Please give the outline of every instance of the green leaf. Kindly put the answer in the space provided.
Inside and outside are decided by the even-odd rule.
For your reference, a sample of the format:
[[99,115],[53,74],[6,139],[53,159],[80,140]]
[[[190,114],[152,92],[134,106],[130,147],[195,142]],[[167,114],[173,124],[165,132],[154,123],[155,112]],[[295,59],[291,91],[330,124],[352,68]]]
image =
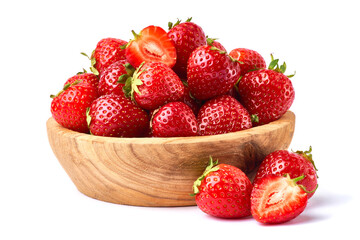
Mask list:
[[252,114],[251,117],[251,122],[259,123],[257,122],[259,122],[259,118],[256,114]]
[[118,78],[117,84],[118,83],[124,84],[126,81],[130,76],[128,74],[124,74],[122,75]]
[[94,67],[92,65],[90,68],[91,72],[98,76],[99,74],[98,70]]
[[187,19],[186,22],[191,22],[192,18],[193,17],[191,17]]
[[90,57],[85,53],[83,52],[79,53],[86,57],[90,60],[91,60]]
[[128,44],[129,43],[122,45],[121,44],[120,49],[124,50],[125,48],[126,50],[126,48]]
[[134,37],[134,39],[137,39],[141,36],[138,34],[133,30],[131,31]]
[[215,166],[219,163],[218,162],[216,159],[215,163],[210,155],[209,165],[208,163],[208,165],[201,176],[194,182],[193,187],[194,194],[190,194],[193,196],[194,196],[199,193],[199,188],[197,188],[201,185],[201,181],[211,172],[214,172],[220,169],[219,168]]
[[280,66],[280,72],[283,73],[286,71],[286,64],[284,61],[283,65]]
[[86,110],[86,120],[88,127],[90,127],[91,119],[90,113],[90,109],[89,106]]
[[276,60],[272,60],[269,65],[268,69],[269,69],[273,70],[278,64],[279,59],[274,59]]
[[295,76],[296,72],[296,70],[293,74],[289,75],[286,76],[289,78],[291,78]]

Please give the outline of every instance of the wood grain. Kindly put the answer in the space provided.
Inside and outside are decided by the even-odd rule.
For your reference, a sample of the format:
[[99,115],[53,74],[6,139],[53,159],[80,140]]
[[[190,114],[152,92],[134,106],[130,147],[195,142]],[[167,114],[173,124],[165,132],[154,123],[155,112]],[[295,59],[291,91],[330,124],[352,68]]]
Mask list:
[[180,206],[195,205],[194,197],[189,195],[192,191],[193,182],[200,176],[208,163],[210,155],[221,163],[227,163],[238,167],[251,176],[256,168],[266,155],[278,149],[288,149],[294,132],[295,122],[295,114],[288,111],[282,118],[269,124],[238,132],[212,136],[206,136],[179,138],[116,138],[93,136],[88,134],[78,133],[64,128],[57,124],[53,118],[48,119],[47,124],[48,138],[53,151],[60,163],[80,192],[90,197],[104,201],[120,204],[143,206]]

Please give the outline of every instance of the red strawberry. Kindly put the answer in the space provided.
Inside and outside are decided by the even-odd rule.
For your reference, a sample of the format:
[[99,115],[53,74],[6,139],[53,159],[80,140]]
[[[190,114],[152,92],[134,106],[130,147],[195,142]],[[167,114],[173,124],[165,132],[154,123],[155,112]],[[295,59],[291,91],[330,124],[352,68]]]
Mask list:
[[258,221],[262,223],[282,223],[293,219],[303,212],[307,204],[308,199],[306,190],[302,186],[295,183],[299,181],[304,177],[302,176],[294,179],[290,179],[289,175],[285,176],[267,175],[258,182],[254,184],[251,196],[251,212],[253,217]]
[[100,95],[112,94],[112,93],[116,95],[124,95],[123,89],[124,83],[120,83],[119,80],[122,80],[121,76],[126,75],[130,75],[135,71],[130,64],[125,61],[127,60],[121,60],[112,64],[107,68],[104,70],[100,77],[98,90]]
[[179,19],[175,24],[169,23],[169,30],[167,34],[169,38],[171,38],[174,44],[176,49],[177,57],[176,63],[173,69],[181,78],[186,78],[187,72],[187,62],[191,53],[198,47],[206,44],[206,37],[201,27],[194,23],[190,22],[191,18],[182,23]]
[[51,96],[53,99],[51,105],[51,112],[54,119],[61,125],[66,128],[76,131],[85,133],[89,132],[86,120],[86,110],[91,104],[98,96],[98,93],[96,88],[88,83],[76,81],[65,85],[62,91],[59,92],[56,96],[52,95]]
[[294,88],[290,79],[288,78],[293,76],[287,76],[283,74],[287,68],[285,63],[279,67],[278,64],[278,59],[271,61],[268,69],[262,69],[246,73],[241,79],[238,85],[238,88],[240,96],[240,100],[244,107],[249,111],[250,115],[256,116],[258,120],[254,125],[262,125],[279,119],[291,106],[294,100],[295,96]]
[[[97,45],[90,58],[91,62],[91,70],[94,74],[98,75],[100,74],[108,67],[113,63],[122,60],[126,59],[124,47],[127,43],[126,41],[120,39],[112,38],[107,38],[100,40]],[[81,53],[84,55],[88,57],[85,53]]]
[[90,131],[93,135],[115,137],[140,137],[148,133],[149,123],[149,117],[147,113],[129,99],[122,96],[115,95],[104,95],[95,100],[88,111],[88,122]]
[[191,108],[195,115],[196,117],[199,111],[201,106],[201,102],[195,99],[191,94],[189,90],[189,88],[186,82],[183,82],[184,86],[184,96],[182,100],[183,102]]
[[232,57],[240,62],[241,70],[241,74],[242,76],[246,73],[252,70],[254,70],[266,68],[266,63],[263,57],[257,52],[256,51],[244,48],[237,48],[232,50],[229,54]]
[[129,42],[126,48],[126,57],[129,63],[136,68],[143,62],[161,62],[165,64],[171,68],[175,65],[176,59],[176,50],[174,45],[171,39],[167,35],[166,31],[160,27],[151,25],[141,30],[140,34],[136,34],[133,30],[132,32],[135,39]]
[[207,45],[213,46],[221,50],[222,51],[228,52],[227,51],[225,48],[220,42],[216,41],[218,39],[214,38],[209,38],[207,35],[206,39]]
[[71,77],[65,82],[64,86],[71,84],[75,82],[82,82],[87,83],[97,88],[99,83],[99,77],[92,73],[87,73],[85,70],[84,72],[80,72],[76,75],[72,77]]
[[201,107],[199,112],[197,118],[199,129],[199,135],[213,135],[244,130],[252,127],[251,118],[247,111],[237,100],[230,96],[224,95],[212,99],[208,101]]
[[149,62],[139,66],[139,68],[134,72],[133,76],[128,78],[126,81],[124,89],[127,96],[131,96],[132,99],[141,107],[148,110],[152,110],[157,108],[169,102],[176,101],[181,101],[184,95],[184,86],[179,78],[171,68],[164,64],[159,62]]
[[296,178],[300,176],[304,176],[304,179],[298,182],[300,184],[304,186],[307,190],[312,191],[308,196],[309,198],[313,196],[314,192],[317,188],[317,176],[316,172],[317,170],[312,159],[312,155],[311,153],[312,149],[310,146],[309,151],[304,151],[290,152],[286,150],[279,150],[269,154],[266,157],[260,165],[254,180],[255,183],[260,179],[268,175],[272,174],[282,176],[285,174],[289,174],[291,178]]
[[206,46],[201,46],[192,52],[188,61],[187,75],[188,79],[187,80],[190,91],[194,97],[200,100],[206,100],[224,94],[234,87],[240,76],[240,65],[235,61],[224,51],[222,51],[213,46],[205,45]]
[[217,162],[213,163],[212,158],[210,158],[210,163],[201,176],[195,181],[193,187],[197,206],[204,212],[215,217],[228,218],[239,218],[251,215],[250,208],[250,199],[252,188],[252,184],[248,178],[240,169],[230,165],[224,164],[220,164],[216,166]]
[[157,137],[176,137],[197,136],[197,125],[196,118],[193,112],[189,106],[182,102],[172,102],[166,104],[156,111],[152,119],[151,125],[152,129],[152,136]]

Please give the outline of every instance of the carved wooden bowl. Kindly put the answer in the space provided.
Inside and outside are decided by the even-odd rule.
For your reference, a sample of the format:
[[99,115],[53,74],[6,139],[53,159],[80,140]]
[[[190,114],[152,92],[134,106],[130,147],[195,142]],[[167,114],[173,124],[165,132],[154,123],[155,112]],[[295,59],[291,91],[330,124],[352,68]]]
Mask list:
[[288,148],[294,132],[295,122],[295,114],[289,111],[280,119],[268,124],[237,132],[211,136],[160,138],[116,138],[95,136],[71,131],[57,124],[53,118],[48,119],[47,124],[48,138],[53,151],[60,163],[80,192],[88,196],[100,200],[120,204],[143,206],[180,206],[195,205],[194,197],[190,196],[193,183],[202,173],[208,164],[210,155],[221,163],[230,164],[240,168],[251,178],[257,167],[266,155],[276,150]]

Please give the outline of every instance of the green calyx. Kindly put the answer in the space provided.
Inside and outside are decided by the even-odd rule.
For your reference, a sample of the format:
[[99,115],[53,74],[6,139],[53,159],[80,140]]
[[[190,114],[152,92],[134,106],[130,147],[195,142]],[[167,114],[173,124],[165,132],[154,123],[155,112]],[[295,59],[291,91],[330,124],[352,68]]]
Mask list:
[[[90,130],[90,126],[92,119],[90,115],[90,108],[89,106],[86,110],[86,119],[87,125],[89,129]],[[92,136],[93,134],[91,132],[91,130],[90,133]]]
[[99,74],[99,73],[97,69],[95,68],[96,60],[94,56],[94,54],[95,50],[94,49],[91,55],[91,57],[89,57],[86,53],[82,52],[81,53],[82,55],[87,57],[91,62],[91,64],[90,68],[91,72],[95,74],[97,77]]
[[210,47],[211,45],[210,50],[214,51],[218,51],[220,54],[224,54],[228,56],[232,62],[237,62],[241,64],[245,64],[241,61],[239,61],[235,59],[228,54],[227,53],[227,52],[220,49],[214,46],[213,45],[213,44],[216,39],[217,38],[208,38],[207,36],[207,43]]
[[[274,59],[273,54],[269,54],[271,55],[271,61],[268,67],[268,69],[273,70],[280,73],[284,74],[286,70],[287,66],[285,62],[283,62],[283,64],[279,66],[279,59]],[[285,75],[289,78],[293,77],[293,75],[294,77],[296,72],[294,72],[294,74],[289,75]]]
[[[219,49],[220,48],[218,48],[214,46],[209,45],[211,46],[210,50],[217,51],[221,54],[227,54],[227,52]],[[228,55],[232,60],[233,61],[237,61],[235,60]]]
[[207,45],[213,46],[214,41],[218,40],[218,38],[209,38],[207,35],[206,38]]
[[[176,19],[178,20],[174,23],[170,22],[168,22],[168,30],[172,29],[173,28],[181,23],[181,20],[180,19]],[[184,22],[191,22],[192,18],[191,16],[190,18],[189,18]]]
[[78,72],[76,75],[78,75],[83,74],[88,72],[83,68],[83,71]]
[[251,117],[251,122],[254,123],[258,123],[259,122],[259,118],[256,114],[252,114]]
[[127,73],[120,76],[118,79],[117,83],[120,83],[125,84],[127,79],[128,79],[128,78],[133,76],[136,69],[129,63],[126,63],[122,66],[124,66]]
[[79,80],[74,81],[73,83],[69,83],[65,85],[64,86],[62,90],[60,91],[55,95],[51,94],[50,97],[51,99],[52,97],[52,99],[57,97],[65,91],[70,87],[76,85],[82,81]]
[[[293,151],[293,150],[291,151],[302,156],[310,162],[311,162],[311,163],[314,167],[315,171],[319,171],[318,170],[315,165],[315,163],[312,156],[312,146],[309,146],[309,150],[305,151]],[[318,178],[317,172],[316,174],[317,178]]]
[[199,193],[199,188],[203,179],[210,173],[219,170],[219,167],[215,166],[219,163],[218,162],[216,159],[215,163],[210,155],[209,165],[206,168],[201,176],[195,181],[193,185],[193,189],[194,193],[190,195],[194,196]]
[[302,175],[298,177],[291,179],[289,174],[286,174],[283,176],[287,178],[287,180],[292,187],[298,186],[299,187],[305,192],[308,194],[312,193],[316,191],[318,187],[318,184],[315,189],[311,191],[309,191],[305,188],[306,187],[300,184],[298,184],[296,183],[304,179],[305,177],[306,176]]
[[138,88],[138,86],[142,85],[143,83],[139,78],[139,77],[142,73],[146,71],[146,69],[141,69],[145,62],[142,62],[139,67],[135,70],[134,69],[130,64],[126,66],[126,63],[125,65],[127,73],[119,77],[118,83],[122,83],[125,84],[123,88],[123,92],[124,92],[126,97],[130,97],[133,101],[135,101],[134,96],[134,92],[135,92],[141,95],[141,93]]

